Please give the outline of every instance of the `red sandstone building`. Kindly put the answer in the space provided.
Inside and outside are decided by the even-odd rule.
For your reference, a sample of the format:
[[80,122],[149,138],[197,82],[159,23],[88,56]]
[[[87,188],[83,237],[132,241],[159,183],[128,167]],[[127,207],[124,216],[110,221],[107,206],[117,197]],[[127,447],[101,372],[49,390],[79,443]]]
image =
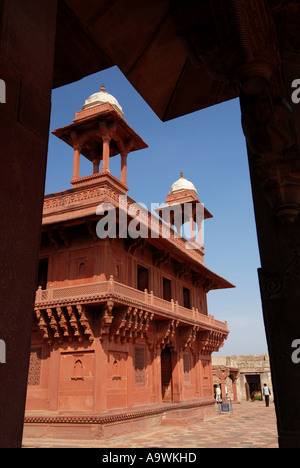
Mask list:
[[[103,89],[90,97],[70,125],[52,132],[74,149],[74,168],[71,189],[46,196],[44,202],[39,275],[35,306],[24,435],[28,437],[49,437],[94,439],[136,429],[147,424],[202,418],[214,410],[211,354],[222,346],[229,333],[227,325],[208,315],[206,296],[210,290],[233,287],[229,283],[206,268],[201,233],[203,220],[212,216],[205,208],[200,222],[196,212],[201,206],[195,187],[181,175],[171,188],[164,206],[156,211],[164,220],[146,210],[137,210],[135,202],[127,196],[127,158],[130,152],[143,149],[147,146],[125,121],[120,104]],[[109,173],[110,158],[121,155],[121,180]],[[93,175],[80,177],[80,161],[81,155],[91,161]],[[190,240],[175,234],[186,221],[190,221]],[[114,224],[106,223],[106,237],[100,233],[110,213]],[[133,224],[139,226],[140,236],[133,235]],[[189,204],[188,219],[182,207]]]

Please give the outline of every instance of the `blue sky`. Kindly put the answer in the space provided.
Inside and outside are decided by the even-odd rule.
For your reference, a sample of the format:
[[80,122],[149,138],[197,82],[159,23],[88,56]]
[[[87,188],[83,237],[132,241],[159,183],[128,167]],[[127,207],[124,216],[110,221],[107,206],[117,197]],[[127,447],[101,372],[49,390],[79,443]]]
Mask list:
[[[128,155],[128,174],[129,196],[138,202],[146,204],[150,209],[152,203],[163,203],[171,186],[179,177],[182,170],[185,177],[194,183],[201,201],[215,217],[204,222],[205,266],[235,285],[236,289],[212,291],[208,294],[209,313],[219,320],[227,320],[231,334],[218,355],[253,354],[267,353],[257,272],[260,265],[252,200],[246,146],[241,126],[239,100],[234,100],[164,123],[156,115],[123,75],[116,66],[72,84],[53,91],[50,130],[69,125],[88,97],[99,90],[104,82],[107,92],[115,97],[123,108],[125,119],[147,144],[148,148]],[[49,194],[71,188],[70,182],[73,168],[73,150],[54,136],[50,135],[45,193]],[[91,164],[82,157],[81,176],[92,174]],[[117,156],[111,160],[111,171],[117,177],[120,173],[120,162]]]

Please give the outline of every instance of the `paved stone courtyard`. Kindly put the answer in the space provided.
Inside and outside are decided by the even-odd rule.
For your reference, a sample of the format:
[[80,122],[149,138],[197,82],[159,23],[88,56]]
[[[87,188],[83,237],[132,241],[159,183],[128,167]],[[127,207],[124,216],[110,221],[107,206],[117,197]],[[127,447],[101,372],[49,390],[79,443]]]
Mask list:
[[[244,402],[233,405],[233,414],[227,413],[220,414],[216,413],[216,417],[208,421],[190,425],[185,427],[180,426],[161,426],[155,430],[113,438],[107,441],[100,441],[91,443],[90,445],[76,441],[65,444],[63,442],[42,440],[37,445],[42,448],[71,447],[120,448],[235,448],[278,448],[276,418],[274,404],[270,402],[270,407],[266,408],[264,402]],[[32,447],[32,442],[25,442],[24,440],[24,447]]]

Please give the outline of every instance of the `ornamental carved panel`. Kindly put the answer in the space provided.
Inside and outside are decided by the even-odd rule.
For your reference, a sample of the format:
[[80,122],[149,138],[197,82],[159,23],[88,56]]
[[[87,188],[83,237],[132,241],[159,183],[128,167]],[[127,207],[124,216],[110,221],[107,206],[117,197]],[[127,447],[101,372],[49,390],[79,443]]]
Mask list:
[[41,370],[42,348],[40,347],[38,348],[32,348],[30,354],[29,374],[28,375],[28,385],[31,386],[39,386],[40,384]]
[[146,381],[146,365],[145,352],[145,348],[136,346],[135,349],[134,361],[135,379],[135,386],[138,387],[145,387]]

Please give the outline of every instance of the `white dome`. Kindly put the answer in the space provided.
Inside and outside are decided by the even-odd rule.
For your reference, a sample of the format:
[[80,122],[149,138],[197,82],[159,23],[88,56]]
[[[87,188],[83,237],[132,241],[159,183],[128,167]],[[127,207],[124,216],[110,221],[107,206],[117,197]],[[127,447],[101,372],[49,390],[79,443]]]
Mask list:
[[101,90],[101,92],[95,93],[88,98],[85,102],[82,109],[87,109],[101,104],[108,103],[112,105],[116,111],[120,113],[123,117],[124,114],[122,108],[118,102],[115,97],[105,91],[105,89],[104,85],[102,85]]
[[181,172],[181,176],[180,179],[173,183],[172,188],[171,186],[170,194],[181,191],[188,190],[194,191],[197,195],[197,191],[193,183],[184,178],[183,174]]

